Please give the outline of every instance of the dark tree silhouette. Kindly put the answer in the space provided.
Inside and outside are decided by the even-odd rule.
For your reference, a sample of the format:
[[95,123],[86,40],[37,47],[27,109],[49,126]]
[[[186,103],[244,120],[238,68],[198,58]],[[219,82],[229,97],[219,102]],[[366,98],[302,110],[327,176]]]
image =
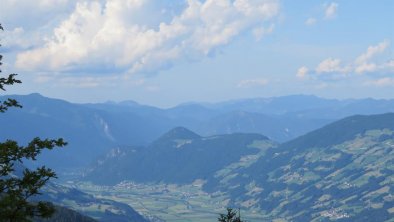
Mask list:
[[[242,221],[239,213],[241,212],[234,210],[231,208],[227,208],[227,214],[220,214],[219,218],[218,219],[219,222],[245,222],[243,221]],[[238,216],[237,214],[238,212]]]
[[[16,141],[8,140],[4,142],[0,142],[0,221],[18,222],[29,221],[34,217],[38,217],[49,218],[54,212],[54,207],[51,203],[40,201],[31,201],[31,197],[40,194],[40,189],[52,178],[56,178],[56,173],[52,170],[43,166],[34,170],[30,170],[23,167],[23,160],[36,160],[36,158],[45,148],[50,150],[56,147],[62,147],[67,144],[61,138],[56,140],[48,139],[43,140],[37,137],[32,140],[27,146],[20,146]],[[4,92],[6,87],[15,84],[21,84],[20,80],[16,79],[17,74],[10,74],[5,77],[0,77],[0,89]],[[8,99],[4,101],[0,101],[0,113],[6,112],[9,108],[14,107],[23,108],[15,99]],[[1,61],[4,56],[0,55],[0,66],[2,65]],[[1,23],[0,30],[3,30]]]

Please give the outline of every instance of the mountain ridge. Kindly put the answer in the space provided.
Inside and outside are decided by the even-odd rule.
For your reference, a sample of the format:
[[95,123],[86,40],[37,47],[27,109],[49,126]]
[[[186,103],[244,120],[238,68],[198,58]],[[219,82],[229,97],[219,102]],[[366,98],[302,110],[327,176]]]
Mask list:
[[[394,190],[393,176],[394,172],[393,166],[394,156],[394,113],[389,113],[378,115],[357,115],[340,120],[295,139],[268,150],[255,162],[249,167],[242,169],[234,169],[228,174],[237,175],[223,182],[223,177],[215,178],[204,185],[204,189],[211,192],[218,190],[230,194],[233,205],[254,206],[266,212],[269,218],[281,218],[285,220],[302,221],[336,220],[345,221],[364,221],[370,218],[374,218],[378,221],[387,221],[394,216],[394,199],[389,197]],[[241,194],[249,193],[252,189],[258,192],[250,196]],[[367,206],[371,203],[375,204],[373,208]]]
[[[244,156],[257,154],[260,151],[258,147],[253,146],[254,141],[260,141],[267,146],[273,146],[274,142],[270,141],[267,137],[257,134],[236,133],[227,135],[219,135],[207,137],[201,137],[187,129],[178,127],[170,131],[146,147],[137,149],[131,147],[128,149],[118,149],[114,150],[114,155],[107,155],[104,159],[98,160],[96,165],[87,172],[84,179],[97,183],[114,185],[124,180],[134,180],[138,182],[151,182],[190,183],[198,179],[206,179],[214,176],[215,172],[223,167],[240,160]],[[179,131],[183,132],[180,134],[172,134]],[[183,136],[186,131],[188,137]],[[108,178],[104,180],[101,178]]]
[[[346,114],[363,113],[375,113],[385,111],[394,111],[394,103],[390,100],[345,100],[342,105],[340,100],[325,100],[318,97],[302,96],[280,97],[276,98],[243,100],[223,106],[219,103],[208,106],[199,104],[184,105],[167,109],[163,109],[143,105],[133,102],[120,103],[86,104],[78,104],[56,99],[47,98],[39,94],[31,94],[26,96],[14,95],[7,95],[0,98],[14,97],[25,107],[21,109],[11,109],[5,114],[0,116],[0,120],[6,127],[0,128],[0,139],[14,139],[24,144],[36,136],[52,138],[63,137],[69,144],[66,148],[43,153],[42,157],[39,161],[53,168],[62,169],[72,166],[83,167],[113,147],[129,145],[136,146],[147,145],[164,133],[176,126],[180,126],[190,129],[200,135],[205,137],[218,134],[226,134],[239,132],[263,134],[275,141],[282,142],[290,140],[342,117]],[[316,101],[306,107],[304,101]],[[276,112],[283,114],[272,115]],[[269,100],[270,105],[265,104]],[[272,103],[277,104],[271,107]]]

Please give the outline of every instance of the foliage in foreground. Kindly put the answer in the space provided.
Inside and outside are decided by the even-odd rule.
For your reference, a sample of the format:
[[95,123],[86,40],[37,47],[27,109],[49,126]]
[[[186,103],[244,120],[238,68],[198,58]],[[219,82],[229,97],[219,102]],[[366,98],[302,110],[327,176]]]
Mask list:
[[[54,171],[44,166],[38,168],[34,170],[24,169],[23,164],[23,160],[36,160],[36,157],[45,149],[51,150],[55,147],[62,147],[66,145],[62,138],[57,140],[47,139],[43,140],[37,137],[32,140],[27,146],[20,146],[17,141],[9,140],[0,143],[0,221],[29,221],[34,217],[39,217],[48,218],[54,213],[55,209],[51,203],[41,201],[37,202],[30,202],[29,199],[34,196],[40,194],[40,189],[52,178],[57,178]],[[17,74],[10,74],[6,77],[0,77],[0,89],[4,91],[6,86],[22,83],[21,81],[15,78]],[[5,113],[10,107],[22,107],[15,99],[8,99],[5,101],[0,101],[0,113]],[[2,65],[1,61],[3,56],[0,54],[0,66]],[[3,28],[0,23],[0,29],[3,30]]]
[[237,211],[231,208],[227,208],[227,214],[220,214],[220,215],[218,219],[219,222],[244,222],[241,220],[240,211],[237,212]]

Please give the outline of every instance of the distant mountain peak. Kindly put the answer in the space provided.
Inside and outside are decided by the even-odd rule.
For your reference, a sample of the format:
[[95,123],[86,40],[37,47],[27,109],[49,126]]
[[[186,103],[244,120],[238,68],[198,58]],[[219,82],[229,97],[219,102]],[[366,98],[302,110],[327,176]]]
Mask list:
[[158,140],[162,141],[165,140],[186,139],[197,139],[201,138],[201,136],[184,127],[175,127],[160,137]]
[[141,105],[137,102],[132,100],[124,100],[126,101],[122,101],[118,103],[119,105],[130,106],[139,106]]
[[27,95],[27,96],[36,97],[45,97],[39,93],[35,92],[37,93],[32,93]]

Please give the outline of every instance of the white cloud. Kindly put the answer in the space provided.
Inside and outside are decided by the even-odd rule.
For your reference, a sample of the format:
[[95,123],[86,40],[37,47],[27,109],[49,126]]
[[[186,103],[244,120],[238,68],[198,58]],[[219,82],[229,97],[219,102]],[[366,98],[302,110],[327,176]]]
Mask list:
[[[153,0],[105,0],[107,1],[78,2],[74,11],[54,29],[52,35],[46,42],[44,46],[20,53],[17,57],[16,66],[23,69],[43,71],[83,71],[87,70],[136,73],[137,72],[155,72],[161,69],[169,67],[178,60],[187,59],[195,60],[213,52],[219,47],[230,43],[234,37],[250,30],[256,30],[258,38],[273,31],[273,25],[265,27],[269,21],[272,25],[272,21],[279,13],[279,0],[207,0],[203,2],[196,0],[188,0],[186,8],[166,22],[159,22],[154,26],[147,24],[141,23],[139,18],[134,15],[142,13]],[[151,13],[145,17],[154,17],[155,13]],[[161,14],[162,9],[156,13]]]
[[317,19],[312,17],[310,18],[308,18],[305,22],[306,25],[311,26],[316,24],[317,23]]
[[[30,22],[35,22],[40,21],[49,16],[63,12],[69,9],[75,4],[76,0],[23,0],[1,0],[1,11],[0,18],[2,19],[2,23],[7,24],[12,24],[8,22],[11,21],[18,23],[23,22],[24,23],[33,24]],[[27,18],[35,18],[36,21],[25,20]]]
[[339,73],[347,73],[345,72],[349,71],[349,67],[345,67],[341,66],[341,60],[339,59],[328,58],[328,59],[323,60],[317,67],[315,70],[318,74],[323,73],[330,73],[334,72]]
[[369,46],[366,52],[362,54],[358,57],[357,58],[355,62],[357,64],[364,64],[368,62],[368,60],[369,60],[374,57],[374,56],[383,52],[388,48],[390,44],[388,40],[384,40],[384,41],[375,46]]
[[305,79],[308,77],[309,69],[307,67],[303,66],[304,67],[300,67],[297,72],[296,76],[298,77],[296,78]]
[[0,37],[2,44],[6,51],[14,54],[29,49],[41,46],[45,43],[45,40],[53,29],[62,19],[66,18],[73,9],[77,0],[34,0],[36,1],[28,0],[1,0],[0,11],[0,21],[4,28],[4,32],[0,32]]
[[359,74],[365,73],[368,72],[372,72],[377,71],[377,67],[378,68],[376,64],[374,63],[362,63],[364,64],[360,64],[355,66],[355,70],[354,71]]
[[39,41],[39,36],[35,35],[30,35],[30,38],[25,38],[26,34],[25,30],[21,27],[16,27],[15,29],[9,30],[6,29],[3,34],[4,37],[1,39],[4,44],[2,47],[11,48],[22,49],[26,49],[33,46],[33,42],[35,42]]
[[337,15],[337,11],[339,6],[338,3],[334,2],[329,3],[331,4],[326,4],[325,7],[325,18],[327,19],[331,19],[336,17]]
[[[328,20],[329,19],[335,19],[333,18],[337,17],[337,13],[339,5],[339,4],[335,2],[331,2],[329,3],[324,3],[322,6],[322,8],[324,12],[324,19]],[[316,24],[318,21],[319,20],[315,17],[310,17],[305,20],[304,24],[308,26],[312,26]],[[317,16],[320,17],[322,16]]]
[[[390,44],[388,40],[384,40],[376,45],[368,47],[366,51],[360,55],[351,63],[343,64],[340,59],[336,58],[328,58],[322,61],[318,64],[316,68],[308,72],[314,75],[315,79],[320,74],[326,73],[327,74],[333,74],[333,77],[337,78],[339,73],[344,77],[344,74],[349,75],[356,73],[357,74],[371,73],[375,72],[386,73],[394,73],[394,60],[389,60],[385,62],[380,62],[375,58],[383,53],[389,48]],[[303,72],[307,72],[304,70],[310,70],[304,66],[299,69],[297,73],[297,77],[304,77]]]
[[247,88],[263,86],[267,85],[270,82],[266,79],[249,79],[247,80],[243,80],[238,83],[237,88]]
[[363,73],[370,72],[374,72],[380,70],[384,70],[390,67],[390,63],[379,65],[378,65],[373,62],[371,62],[371,58],[372,59],[376,56],[383,53],[390,45],[390,43],[388,40],[384,40],[384,41],[380,43],[375,46],[369,46],[365,53],[364,53],[357,57],[354,63],[355,68],[355,72],[360,74]]

